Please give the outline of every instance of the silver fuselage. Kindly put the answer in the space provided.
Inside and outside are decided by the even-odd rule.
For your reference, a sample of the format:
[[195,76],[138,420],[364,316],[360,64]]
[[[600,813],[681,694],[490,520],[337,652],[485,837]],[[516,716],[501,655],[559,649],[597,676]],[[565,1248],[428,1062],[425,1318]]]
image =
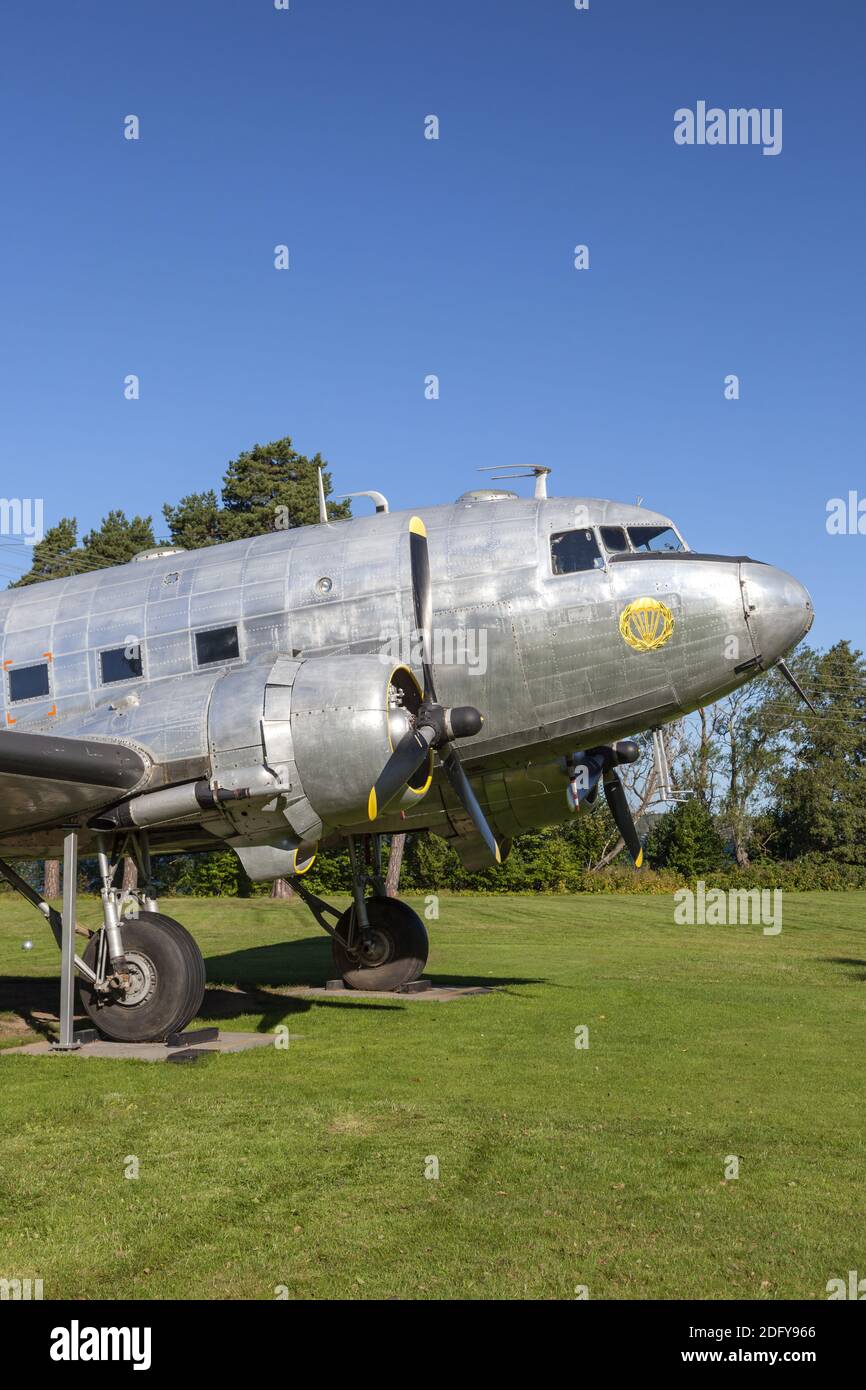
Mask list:
[[[667,518],[646,509],[593,499],[501,497],[419,509],[429,536],[435,633],[443,634],[436,671],[439,701],[477,706],[486,717],[482,732],[460,748],[479,798],[500,836],[569,818],[562,760],[569,753],[662,725],[721,697],[770,666],[806,634],[813,618],[808,594],[796,580],[771,566],[738,557],[640,553],[605,558],[604,568],[557,576],[551,567],[550,535],[581,526],[667,523]],[[15,730],[126,740],[146,750],[155,770],[150,785],[164,786],[213,775],[212,710],[257,700],[255,672],[272,670],[274,661],[354,654],[412,655],[413,617],[407,539],[408,512],[394,512],[290,530],[9,591],[0,596],[3,725]],[[7,786],[0,816],[4,852],[40,855],[56,852],[60,830],[36,823],[25,787]],[[429,794],[376,826],[380,831],[430,828],[448,836],[465,836],[471,829],[438,773]],[[622,637],[619,618],[630,603],[646,598],[660,600],[674,619],[670,637],[655,650],[634,650]],[[232,625],[238,628],[239,656],[221,665],[198,666],[194,633]],[[50,694],[11,704],[7,672],[44,659],[50,654]],[[129,682],[102,684],[99,653],[127,645],[140,649],[143,674]],[[211,843],[226,837],[218,821],[203,817],[156,836],[153,848]],[[322,750],[322,775],[338,777],[353,757],[351,727],[343,745]],[[268,710],[247,710],[254,730]],[[323,836],[351,828],[324,824]]]

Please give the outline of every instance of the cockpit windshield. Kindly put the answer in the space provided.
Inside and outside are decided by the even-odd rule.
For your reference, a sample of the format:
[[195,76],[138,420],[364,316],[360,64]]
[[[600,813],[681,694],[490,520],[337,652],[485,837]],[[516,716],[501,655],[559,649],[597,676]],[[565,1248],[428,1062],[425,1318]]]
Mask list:
[[680,551],[684,550],[684,545],[674,530],[670,526],[643,525],[639,526],[629,526],[628,533],[635,551],[654,552],[661,552]]
[[602,541],[605,548],[609,553],[618,553],[628,551],[629,547],[624,528],[613,526],[601,526],[600,531]]
[[578,530],[555,533],[550,537],[552,571],[554,575],[565,575],[604,567],[604,561],[593,530],[587,528]]

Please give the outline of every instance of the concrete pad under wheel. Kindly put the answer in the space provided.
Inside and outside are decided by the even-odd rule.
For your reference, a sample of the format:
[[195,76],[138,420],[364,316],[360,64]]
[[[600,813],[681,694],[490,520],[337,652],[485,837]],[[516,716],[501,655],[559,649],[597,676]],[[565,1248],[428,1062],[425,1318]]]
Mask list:
[[[36,1056],[62,1055],[74,1057],[122,1059],[153,1061],[186,1062],[193,1061],[204,1055],[241,1052],[275,1045],[276,1035],[272,1033],[222,1032],[218,1038],[171,1047],[159,1042],[143,1043],[122,1043],[101,1039],[83,1044],[75,1050],[57,1054],[50,1041],[46,1041],[0,1050],[0,1057],[25,1055]],[[296,1041],[300,1035],[289,1034],[288,1041]]]
[[435,986],[429,981],[421,979],[397,991],[361,990],[347,987],[342,980],[331,980],[323,987],[300,986],[280,989],[279,994],[300,998],[333,999],[365,999],[407,1001],[447,1002],[473,996],[493,993],[493,987],[481,986],[453,987]]

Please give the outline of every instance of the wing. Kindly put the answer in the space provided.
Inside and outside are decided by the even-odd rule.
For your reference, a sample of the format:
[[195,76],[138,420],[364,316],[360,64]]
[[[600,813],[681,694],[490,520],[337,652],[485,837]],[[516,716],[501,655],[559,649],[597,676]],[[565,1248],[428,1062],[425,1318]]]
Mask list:
[[144,751],[118,741],[85,739],[0,730],[0,835],[37,826],[58,824],[131,793],[147,782],[151,765]]

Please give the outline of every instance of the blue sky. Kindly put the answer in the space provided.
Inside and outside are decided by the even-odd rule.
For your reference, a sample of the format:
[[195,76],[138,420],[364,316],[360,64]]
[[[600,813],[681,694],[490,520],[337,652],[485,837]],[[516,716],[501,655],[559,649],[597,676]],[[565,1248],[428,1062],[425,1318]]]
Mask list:
[[[161,503],[218,483],[226,462],[250,444],[289,433],[300,451],[325,455],[339,491],[379,487],[395,507],[434,504],[479,484],[482,464],[548,463],[553,492],[635,499],[673,515],[693,547],[765,558],[794,572],[814,593],[818,645],[847,635],[866,647],[863,601],[866,536],[827,536],[827,499],[866,488],[864,458],[864,7],[847,0],[593,0],[585,13],[566,0],[293,0],[285,13],[268,0],[95,0],[44,4],[7,0],[0,21],[2,149],[0,431],[5,495],[44,496],[47,524],[71,512],[86,530],[114,505],[161,519]],[[783,152],[768,158],[756,147],[677,147],[673,111],[702,99],[715,106],[783,108]],[[3,545],[1,577],[21,568],[21,550]],[[273,269],[275,244],[290,246],[291,270]],[[140,375],[141,399],[123,400],[126,374]],[[590,246],[590,270],[574,271],[575,244]],[[141,119],[140,141],[122,138],[126,114]],[[740,400],[723,399],[726,374],[740,376]],[[426,374],[440,376],[440,400],[424,399]],[[424,140],[426,115],[440,117],[440,140]]]

